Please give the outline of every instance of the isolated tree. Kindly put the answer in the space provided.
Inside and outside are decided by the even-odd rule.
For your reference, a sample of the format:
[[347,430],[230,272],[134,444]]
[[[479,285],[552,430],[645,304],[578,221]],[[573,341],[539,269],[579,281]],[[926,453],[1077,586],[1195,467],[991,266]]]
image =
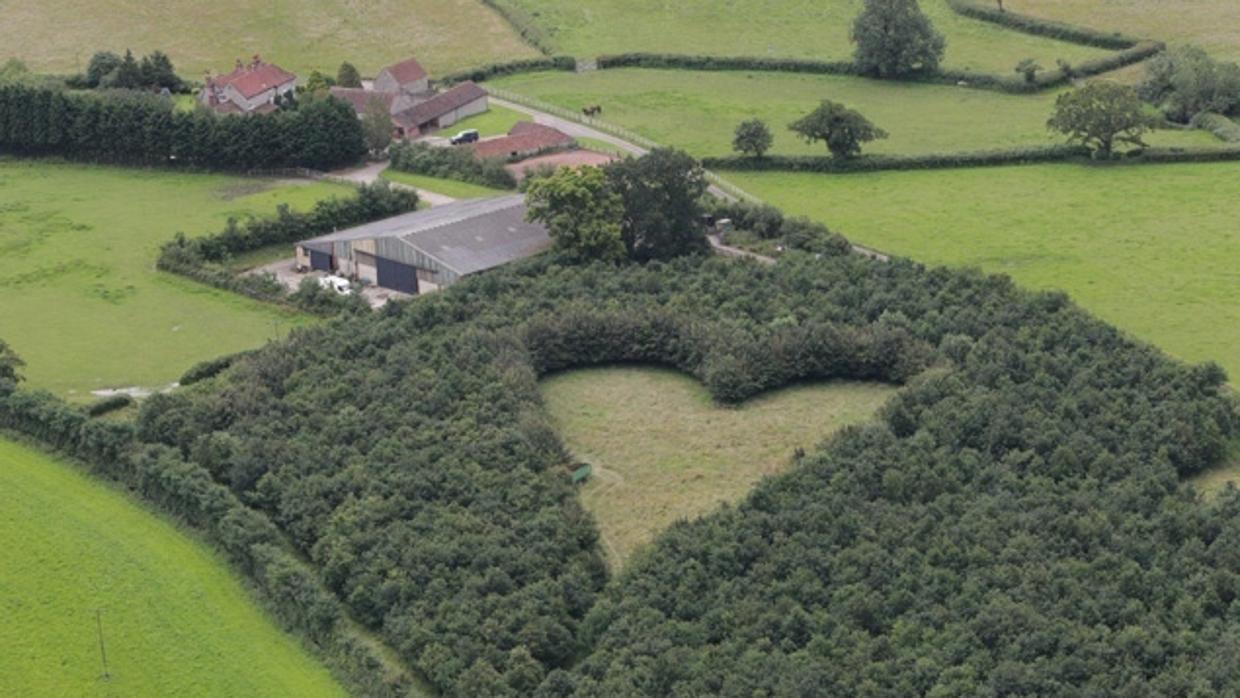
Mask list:
[[556,247],[574,260],[584,262],[594,261],[619,262],[626,258],[626,250],[621,234],[621,221],[624,215],[623,199],[612,189],[604,170],[594,167],[585,167],[577,169],[562,168],[548,176],[532,181],[526,193],[527,219],[545,224]]
[[931,73],[937,70],[945,49],[945,39],[933,27],[929,19],[922,13],[916,0],[865,0],[865,6],[854,22],[850,39],[855,43],[854,62],[862,74],[882,78],[898,77],[921,73]]
[[306,93],[312,94],[326,91],[335,84],[335,79],[317,70],[313,70],[309,76],[304,86],[300,90]]
[[361,121],[366,145],[370,152],[377,155],[387,149],[392,140],[393,125],[389,106],[383,98],[377,95],[372,95],[368,97]]
[[733,148],[736,152],[756,157],[761,157],[771,148],[773,137],[768,127],[762,120],[752,119],[741,122],[736,129],[733,142]]
[[834,157],[843,159],[853,157],[859,154],[863,143],[888,137],[887,133],[873,124],[860,113],[841,104],[825,99],[818,108],[798,121],[790,124],[789,128],[810,143],[822,141]]
[[24,361],[20,358],[4,340],[0,338],[0,383],[6,382],[16,383],[22,380],[19,369],[25,365]]
[[1038,72],[1044,69],[1035,59],[1028,58],[1019,62],[1015,67],[1014,72],[1022,75],[1027,83],[1034,83]]
[[622,239],[631,258],[640,261],[672,258],[706,249],[705,234],[700,222],[702,211],[701,200],[707,189],[704,171],[694,159],[681,151],[661,147],[640,158],[630,158],[614,162],[604,167],[611,185],[623,200]]
[[1140,138],[1151,127],[1151,120],[1145,113],[1143,103],[1133,88],[1108,81],[1092,82],[1080,89],[1060,95],[1057,99],[1054,112],[1047,124],[1050,129],[1067,135],[1070,141],[1082,143],[1093,150],[1096,157],[1110,157],[1115,143],[1119,142],[1142,146],[1146,145]]
[[346,61],[341,64],[337,73],[336,82],[340,87],[357,88],[362,88],[362,82],[360,74],[356,67]]

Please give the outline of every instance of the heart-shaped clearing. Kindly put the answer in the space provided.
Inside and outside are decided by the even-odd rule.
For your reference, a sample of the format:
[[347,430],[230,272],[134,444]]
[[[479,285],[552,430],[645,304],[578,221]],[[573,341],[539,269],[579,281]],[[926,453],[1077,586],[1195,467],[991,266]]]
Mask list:
[[695,379],[670,369],[636,366],[576,369],[549,377],[541,384],[545,401],[563,440],[577,458],[593,465],[593,475],[581,491],[583,505],[596,517],[607,556],[614,570],[623,567],[633,552],[678,519],[699,517],[725,502],[734,503],[743,498],[762,477],[786,469],[797,447],[809,449],[843,426],[866,421],[897,389],[885,384],[837,381],[803,384],[765,393],[738,406],[721,407]]

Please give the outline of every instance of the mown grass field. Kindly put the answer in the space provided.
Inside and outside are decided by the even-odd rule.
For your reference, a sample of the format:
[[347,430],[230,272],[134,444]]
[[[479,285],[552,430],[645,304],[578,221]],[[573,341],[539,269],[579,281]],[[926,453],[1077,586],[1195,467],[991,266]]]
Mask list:
[[405,184],[424,190],[458,199],[485,198],[511,193],[503,190],[493,189],[479,185],[450,179],[415,174],[388,169],[383,171],[380,176],[389,181]]
[[172,0],[155,3],[97,0],[87,3],[64,0],[6,0],[0,6],[0,61],[16,56],[38,71],[69,72],[83,69],[94,51],[103,49],[140,54],[158,49],[168,53],[184,78],[201,79],[203,71],[229,71],[237,57],[246,59],[256,53],[304,77],[312,69],[334,72],[342,61],[352,61],[364,75],[373,76],[385,65],[415,55],[432,74],[494,62],[538,56],[501,17],[475,0],[380,0],[362,3],[348,0],[274,0],[267,2]]
[[1016,12],[1090,27],[1106,31],[1121,31],[1132,35],[1152,38],[1174,44],[1191,43],[1206,49],[1219,59],[1240,60],[1240,3],[1230,0],[1110,0],[1103,2],[1096,0],[1006,0],[1005,6]]
[[[861,0],[750,0],[743,2],[704,0],[500,0],[504,5],[518,9],[540,28],[553,48],[560,52],[583,57],[630,51],[811,58],[846,61],[854,50],[849,38],[852,23],[862,6]],[[1054,65],[1057,57],[1073,62],[1104,55],[1105,51],[1018,33],[954,14],[943,0],[921,0],[921,6],[947,40],[945,64],[953,68],[1008,73],[1023,58],[1036,58],[1045,65]]]
[[505,135],[517,122],[532,119],[528,115],[502,106],[491,104],[488,111],[469,117],[458,122],[447,128],[438,135],[448,137],[460,131],[468,129],[474,129],[479,131],[481,137]]
[[[0,439],[0,546],[4,552],[0,578],[0,696],[345,696],[330,674],[252,602],[244,588],[212,552],[126,497],[40,452]],[[103,679],[94,613],[101,610],[110,678]]]
[[930,264],[971,265],[1008,274],[1027,287],[1066,290],[1078,304],[1100,317],[1186,361],[1214,360],[1227,369],[1234,385],[1240,379],[1240,228],[1237,224],[1237,203],[1240,199],[1240,163],[1153,166],[1104,166],[1052,165],[835,176],[783,174],[729,174],[730,180],[787,211],[819,219],[857,242]]
[[[495,81],[498,86],[575,111],[590,103],[604,106],[603,120],[629,129],[665,145],[675,145],[697,156],[729,154],[736,125],[747,118],[764,119],[774,134],[773,153],[826,154],[825,146],[807,144],[786,128],[789,124],[815,108],[824,98],[842,102],[858,110],[890,134],[889,138],[866,145],[866,152],[912,154],[1036,146],[1062,142],[1062,138],[1048,132],[1046,125],[1057,94],[1015,95],[949,86],[888,82],[841,76],[821,76],[766,73],[620,69],[577,74],[549,72],[506,77]],[[1159,131],[1148,138],[1152,145],[1212,147],[1220,143],[1210,134],[1199,131]]]
[[281,184],[268,180],[90,166],[40,161],[0,160],[0,295],[0,333],[28,363],[26,374],[32,387],[48,389],[68,399],[88,399],[91,389],[167,385],[197,361],[257,346],[308,320],[304,316],[153,270],[158,248],[178,231],[193,235],[219,231],[230,216],[271,215],[281,201],[303,209],[330,195],[349,195],[348,187],[316,183]]
[[618,569],[643,545],[676,520],[696,518],[723,504],[740,501],[762,477],[786,469],[797,446],[808,450],[842,426],[864,422],[895,392],[893,387],[877,384],[835,382],[799,385],[765,394],[736,407],[722,407],[713,402],[704,388],[692,378],[668,369],[626,366],[575,370],[550,377],[542,383],[544,399],[562,437],[576,457],[592,464],[595,473],[581,491],[582,503],[596,516],[610,564]]

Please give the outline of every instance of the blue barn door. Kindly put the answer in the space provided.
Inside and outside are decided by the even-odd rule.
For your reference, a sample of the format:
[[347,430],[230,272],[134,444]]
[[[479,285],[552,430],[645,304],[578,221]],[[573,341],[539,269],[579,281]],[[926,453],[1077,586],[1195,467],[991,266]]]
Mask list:
[[377,285],[386,288],[410,294],[417,294],[418,290],[416,268],[402,263],[376,256],[377,278]]
[[331,263],[331,255],[329,254],[314,250],[309,250],[311,266],[312,270],[329,272],[333,271]]

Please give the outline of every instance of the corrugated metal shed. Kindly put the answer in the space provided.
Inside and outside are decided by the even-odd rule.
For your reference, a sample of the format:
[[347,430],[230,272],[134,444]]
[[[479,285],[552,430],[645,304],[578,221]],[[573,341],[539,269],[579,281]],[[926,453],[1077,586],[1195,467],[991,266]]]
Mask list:
[[541,252],[552,245],[544,225],[525,221],[526,209],[522,195],[510,195],[496,198],[463,201],[401,215],[323,236],[300,243],[305,249],[351,251],[350,242],[372,239],[377,241],[377,252],[383,256],[413,263],[428,257],[456,277],[491,268]]

